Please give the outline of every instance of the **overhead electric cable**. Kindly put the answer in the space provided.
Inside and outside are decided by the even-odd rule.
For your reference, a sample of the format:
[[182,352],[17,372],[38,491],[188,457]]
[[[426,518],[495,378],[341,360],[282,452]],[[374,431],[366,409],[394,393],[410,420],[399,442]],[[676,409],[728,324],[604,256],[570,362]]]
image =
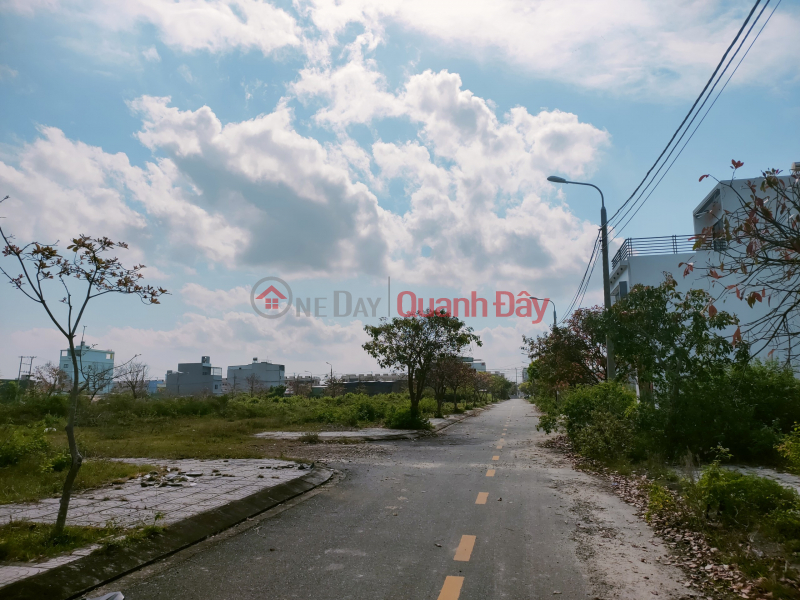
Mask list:
[[[721,89],[717,94],[711,104],[705,112],[700,120],[667,169],[644,200],[641,201],[635,211],[625,223],[622,227],[614,231],[615,235],[621,232],[627,226],[650,197],[677,160],[693,137],[731,80],[759,37],[779,6],[782,0],[778,0],[772,11],[752,41]],[[768,0],[751,27],[751,30],[757,23],[769,2]],[[750,32],[750,30],[742,41],[743,44]]]
[[[728,83],[739,67],[777,8],[777,4],[764,23],[726,82],[713,101],[678,153],[644,199],[641,198],[647,189],[651,186],[674,152],[709,99],[712,93],[742,48],[766,9],[771,0],[767,0],[756,18],[753,22],[734,53],[730,58],[709,92],[676,143],[672,148],[666,158],[647,185],[640,193],[636,200],[630,205],[625,213],[614,224],[614,236],[619,235],[649,198],[669,171],[695,133],[722,92],[727,87]],[[626,218],[631,211],[635,211],[621,228],[615,227]],[[616,216],[621,211],[617,211]]]
[[[635,208],[642,196],[653,183],[674,151],[673,142],[681,134],[676,145],[678,145],[705,104],[719,81],[736,56],[755,25],[771,0],[767,0],[763,8],[718,78],[717,74],[725,63],[730,52],[741,36],[762,0],[757,0],[754,4],[736,35],[726,50],[711,76],[698,96],[690,109],[658,157],[629,197],[617,210],[608,221],[610,230],[614,232],[614,226],[618,224]],[[564,322],[576,305],[580,306],[587,290],[598,256],[597,251],[600,234],[598,233],[592,253],[577,291],[559,323]],[[727,81],[699,123],[668,168],[645,199],[639,206],[631,217],[635,216],[639,209],[647,200],[685,148],[691,138],[732,77],[769,20],[780,2],[779,0],[769,17]],[[650,177],[653,171],[658,165],[658,169],[630,208],[626,208]],[[621,232],[630,221],[629,219],[616,233]],[[663,157],[669,151],[667,158],[659,167]],[[703,100],[699,110],[695,113],[696,106]],[[688,120],[690,124],[683,130]],[[705,95],[711,85],[711,90]],[[624,209],[624,214],[620,215]]]
[[619,208],[609,220],[609,223],[613,222],[619,213],[623,210],[636,194],[669,149],[673,142],[693,113],[695,109],[716,77],[719,70],[724,63],[729,53],[741,35],[759,4],[762,0],[756,0],[747,17],[731,43],[726,50],[716,68],[679,126],[675,131],[667,144],[641,181],[630,196]]
[[601,238],[600,232],[598,232],[585,272],[574,296],[558,323],[563,323],[569,316],[571,312],[582,299],[582,294],[585,294],[585,290],[589,283],[594,266],[599,256],[598,252]]

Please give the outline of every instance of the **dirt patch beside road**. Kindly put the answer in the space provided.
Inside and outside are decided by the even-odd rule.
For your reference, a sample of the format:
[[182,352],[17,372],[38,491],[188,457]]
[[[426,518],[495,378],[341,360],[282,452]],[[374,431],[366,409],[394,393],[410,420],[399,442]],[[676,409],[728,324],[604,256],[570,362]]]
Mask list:
[[541,444],[552,437],[534,430],[529,445],[516,451],[516,457],[522,464],[529,463],[531,467],[545,471],[551,478],[553,518],[561,519],[574,526],[572,537],[578,544],[577,553],[583,564],[593,588],[594,597],[600,599],[639,600],[653,598],[674,600],[699,596],[697,592],[686,587],[687,578],[681,569],[665,564],[670,561],[670,551],[645,522],[636,515],[636,508],[626,503],[613,492],[610,482],[590,474],[574,470],[570,461],[556,450]]
[[366,460],[372,462],[391,456],[394,446],[390,444],[367,442],[351,443],[329,442],[311,444],[292,441],[286,441],[280,444],[280,450],[285,456],[317,463],[328,464],[355,462],[360,462]]

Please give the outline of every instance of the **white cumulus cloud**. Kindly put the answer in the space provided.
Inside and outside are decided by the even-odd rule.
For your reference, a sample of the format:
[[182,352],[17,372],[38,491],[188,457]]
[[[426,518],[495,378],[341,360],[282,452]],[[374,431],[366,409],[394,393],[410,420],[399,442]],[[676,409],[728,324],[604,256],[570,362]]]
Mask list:
[[[164,237],[173,258],[192,260],[197,251],[210,260],[225,262],[233,259],[239,244],[247,240],[248,232],[230,226],[223,216],[206,211],[195,203],[182,175],[168,158],[146,163],[143,168],[131,165],[125,153],[110,154],[97,147],[68,139],[60,129],[43,126],[38,139],[19,148],[13,158],[0,161],[0,186],[10,198],[3,204],[6,227],[21,240],[62,241],[83,233],[131,242],[140,257],[144,248]],[[153,230],[165,235],[154,238]]]
[[[406,0],[304,0],[303,5],[317,27],[329,39],[335,39],[353,22],[366,27],[366,34],[382,39],[390,22],[420,33],[460,55],[468,55],[482,62],[509,61],[520,71],[582,87],[616,94],[634,92],[657,98],[697,94],[753,6],[749,0],[696,2],[692,0],[622,0],[599,2],[592,0],[500,0],[489,2]],[[791,79],[800,75],[800,67],[794,59],[795,38],[800,27],[800,14],[796,6],[782,5],[744,65],[736,83],[774,84],[776,76]]]

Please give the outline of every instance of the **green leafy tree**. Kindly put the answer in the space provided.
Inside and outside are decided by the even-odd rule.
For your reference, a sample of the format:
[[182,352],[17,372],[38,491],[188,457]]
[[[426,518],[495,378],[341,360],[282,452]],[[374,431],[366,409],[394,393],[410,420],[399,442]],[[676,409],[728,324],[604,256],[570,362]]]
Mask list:
[[368,325],[364,328],[371,339],[363,345],[364,350],[375,359],[382,368],[406,369],[412,413],[418,414],[420,401],[430,373],[437,361],[445,357],[459,355],[464,348],[472,343],[481,346],[482,342],[478,336],[457,317],[451,316],[444,311],[427,313],[419,313],[406,317],[395,317],[390,321],[383,317],[380,325],[374,326]]
[[509,399],[512,390],[515,384],[503,376],[495,374],[490,376],[491,377],[489,387],[490,393],[493,399],[498,399],[502,400]]
[[641,396],[646,398],[654,388],[677,395],[683,382],[693,379],[706,379],[722,373],[735,362],[734,349],[738,345],[737,357],[740,361],[748,357],[748,346],[739,339],[729,340],[721,333],[738,322],[736,317],[715,308],[709,292],[699,289],[692,289],[684,293],[678,291],[676,282],[670,273],[665,273],[665,281],[659,286],[635,285],[626,298],[614,304],[607,313],[594,316],[591,325],[600,334],[613,336],[620,371],[638,382]]
[[[118,249],[126,249],[127,245],[121,242],[114,242],[106,237],[94,238],[84,235],[72,239],[65,254],[55,245],[32,242],[23,246],[13,243],[14,238],[0,227],[0,235],[4,240],[3,256],[22,272],[18,275],[11,275],[11,265],[0,266],[0,272],[7,277],[12,286],[32,301],[42,306],[48,317],[67,341],[72,364],[71,385],[66,431],[71,459],[70,466],[64,484],[54,534],[59,536],[64,530],[73,485],[83,460],[78,448],[74,430],[78,399],[81,388],[79,377],[80,361],[75,349],[75,337],[91,300],[111,293],[137,296],[145,304],[158,304],[160,296],[168,292],[164,289],[141,284],[143,265],[126,268],[117,257],[109,254]],[[63,310],[57,309],[60,302]]]
[[606,379],[606,362],[605,335],[598,332],[598,319],[603,310],[598,307],[587,309],[577,309],[562,326],[552,328],[548,333],[534,337],[523,336],[523,350],[527,352],[531,362],[528,368],[529,380],[534,383],[537,393],[550,396],[576,385],[597,383]]
[[459,384],[459,373],[464,364],[459,358],[447,355],[439,358],[435,363],[428,377],[428,384],[433,391],[437,406],[437,417],[443,416],[443,404],[445,400],[447,391],[454,383],[457,388]]
[[711,296],[706,290],[692,289],[682,293],[671,275],[666,273],[664,282],[658,286],[635,286],[624,300],[618,302],[595,322],[599,333],[612,335],[621,371],[620,381],[638,382],[640,405],[638,427],[647,433],[651,445],[671,455],[691,449],[695,453],[707,453],[714,445],[734,438],[754,440],[752,429],[764,427],[755,418],[751,406],[744,406],[743,390],[737,383],[745,372],[750,357],[748,344],[739,338],[730,339],[726,332],[738,325],[736,317],[714,307]]

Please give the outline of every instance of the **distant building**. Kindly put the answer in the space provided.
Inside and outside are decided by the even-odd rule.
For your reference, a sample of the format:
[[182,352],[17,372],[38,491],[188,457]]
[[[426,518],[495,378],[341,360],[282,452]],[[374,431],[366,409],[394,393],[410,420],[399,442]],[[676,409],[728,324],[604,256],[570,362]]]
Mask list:
[[[75,354],[78,359],[79,371],[79,384],[85,384],[88,378],[90,386],[97,386],[97,393],[104,394],[110,392],[113,384],[114,362],[114,352],[110,350],[102,350],[94,348],[81,341],[80,345],[75,347]],[[66,373],[67,377],[72,381],[73,367],[69,349],[60,351],[59,368]]]
[[475,359],[471,357],[460,357],[460,360],[465,363],[469,364],[470,367],[477,371],[484,372],[486,371],[486,363],[479,359]]
[[285,366],[281,364],[277,364],[266,361],[259,362],[256,356],[250,364],[244,365],[229,366],[227,369],[227,386],[230,391],[243,391],[249,389],[250,384],[246,379],[254,374],[261,389],[269,389],[273,387],[286,385],[285,372]]
[[149,380],[147,383],[148,395],[154,395],[165,390],[166,388],[166,383],[164,379],[160,380]]
[[210,356],[203,356],[200,363],[179,363],[177,371],[167,371],[165,388],[168,393],[179,396],[200,395],[208,394],[213,395],[219,395],[223,393],[222,384],[222,368],[211,366]]

